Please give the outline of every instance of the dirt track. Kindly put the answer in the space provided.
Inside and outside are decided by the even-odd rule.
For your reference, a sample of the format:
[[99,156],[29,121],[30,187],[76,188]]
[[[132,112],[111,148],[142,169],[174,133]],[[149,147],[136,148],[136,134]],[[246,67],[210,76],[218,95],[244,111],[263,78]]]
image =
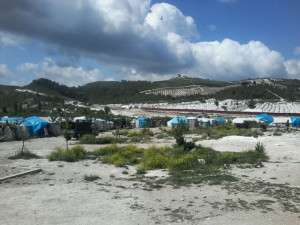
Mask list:
[[[233,168],[227,171],[240,179],[232,184],[212,185],[196,185],[175,189],[171,186],[165,185],[161,188],[150,188],[146,183],[135,179],[136,171],[134,167],[125,168],[117,168],[111,165],[103,164],[96,160],[86,160],[74,163],[60,162],[50,162],[46,159],[16,160],[8,160],[7,157],[12,155],[21,147],[21,142],[6,142],[0,143],[0,154],[1,176],[19,168],[41,168],[43,172],[8,180],[0,183],[0,212],[1,224],[9,225],[20,224],[297,224],[300,219],[300,175],[300,151],[299,147],[300,133],[296,132],[275,136],[265,135],[259,138],[239,137],[232,136],[216,140],[207,140],[196,143],[215,148],[220,151],[240,151],[253,148],[259,140],[266,145],[266,150],[270,158],[270,162],[264,164],[262,168]],[[64,147],[65,143],[62,137],[35,139],[26,141],[25,145],[27,149],[44,157],[58,146]],[[147,173],[154,178],[146,178],[150,180],[167,177],[167,171],[156,171]],[[101,179],[91,182],[84,181],[84,175],[98,175]],[[86,149],[91,151],[100,146],[85,145]],[[164,141],[172,145],[172,141]],[[70,142],[75,145],[75,140]],[[156,143],[153,139],[151,144]]]

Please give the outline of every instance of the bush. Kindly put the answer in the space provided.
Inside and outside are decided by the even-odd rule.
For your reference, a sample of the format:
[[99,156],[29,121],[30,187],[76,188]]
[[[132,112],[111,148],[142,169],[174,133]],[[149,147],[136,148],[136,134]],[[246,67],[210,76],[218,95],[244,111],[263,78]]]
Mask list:
[[114,145],[110,145],[100,148],[96,149],[94,152],[95,155],[100,156],[104,156],[116,153],[118,151],[119,147],[117,145],[113,144]]
[[76,161],[85,159],[87,153],[84,148],[83,146],[77,145],[67,150],[61,148],[57,148],[51,153],[46,157],[51,161],[59,161],[74,162]]
[[119,138],[117,139],[111,136],[105,136],[98,138],[97,138],[93,135],[85,135],[80,138],[80,143],[83,144],[106,144],[119,143],[123,143],[127,140],[123,138]]
[[139,162],[143,152],[143,150],[136,147],[137,146],[131,145],[127,145],[129,146],[121,147],[113,146],[113,147],[103,150],[98,149],[96,154],[98,153],[99,155],[99,150],[102,154],[103,156],[103,152],[105,154],[103,158],[102,157],[102,162],[106,163],[110,163],[116,166],[121,166],[137,164]]
[[26,151],[20,151],[13,156],[8,157],[8,159],[13,159],[11,160],[20,159],[26,159],[24,160],[32,159],[36,159],[43,158],[39,156],[34,153],[33,153],[29,151],[25,150]]
[[264,147],[263,143],[259,142],[257,142],[255,146],[255,150],[260,153],[264,153],[265,151],[265,145]]
[[235,152],[224,152],[219,154],[215,161],[215,164],[221,165],[226,164],[233,164],[239,162],[240,158],[240,154]]
[[151,147],[147,149],[146,149],[142,158],[142,166],[143,168],[148,170],[155,169],[164,169],[168,167],[168,161],[169,159],[166,154],[167,148],[165,147]]

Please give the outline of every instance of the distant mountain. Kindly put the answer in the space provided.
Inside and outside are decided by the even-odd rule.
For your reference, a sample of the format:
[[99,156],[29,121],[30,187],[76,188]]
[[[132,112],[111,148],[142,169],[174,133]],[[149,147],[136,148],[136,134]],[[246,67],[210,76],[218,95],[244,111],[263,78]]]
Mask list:
[[[272,78],[247,80],[232,82],[226,82],[179,76],[169,80],[152,82],[148,81],[99,81],[76,87],[69,87],[47,79],[43,78],[36,80],[21,88],[27,89],[52,96],[58,99],[72,99],[93,104],[134,103],[159,102],[203,101],[209,98],[215,98],[219,100],[228,99],[259,99],[271,101],[279,101],[283,99],[290,101],[300,101],[300,80],[295,80],[273,79]],[[0,85],[0,95],[22,87],[12,86]]]

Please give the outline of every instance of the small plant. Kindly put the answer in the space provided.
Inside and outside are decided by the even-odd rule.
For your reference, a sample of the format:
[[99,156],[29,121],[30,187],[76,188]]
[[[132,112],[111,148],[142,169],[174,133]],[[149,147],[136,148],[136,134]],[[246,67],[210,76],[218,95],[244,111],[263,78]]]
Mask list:
[[259,152],[260,153],[264,153],[265,151],[265,145],[263,143],[259,142],[257,142],[255,146],[255,151]]
[[36,154],[26,150],[22,150],[20,151],[13,156],[8,157],[8,159],[13,159],[11,160],[20,159],[26,159],[24,160],[33,159],[38,159],[43,157],[36,155]]
[[97,175],[84,175],[84,180],[88,182],[95,181],[96,180],[101,178]]

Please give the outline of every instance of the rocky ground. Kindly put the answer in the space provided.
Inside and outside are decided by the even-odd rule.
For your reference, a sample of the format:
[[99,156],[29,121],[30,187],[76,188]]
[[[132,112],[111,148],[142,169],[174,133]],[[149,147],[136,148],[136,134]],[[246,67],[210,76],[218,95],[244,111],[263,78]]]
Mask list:
[[[43,157],[39,159],[21,160],[9,160],[8,157],[13,155],[21,148],[22,142],[0,142],[0,177],[36,168],[41,168],[41,172],[7,180],[0,183],[0,216],[2,225],[27,224],[130,224],[249,224],[299,224],[300,218],[300,150],[299,146],[300,132],[296,130],[289,133],[284,133],[280,136],[273,136],[270,131],[257,138],[231,136],[216,140],[200,141],[196,143],[211,147],[219,151],[241,151],[254,148],[257,142],[263,143],[270,158],[269,162],[265,163],[259,168],[235,166],[228,168],[227,172],[237,178],[239,181],[212,185],[205,184],[193,185],[186,187],[175,187],[171,185],[156,186],[151,184],[158,179],[164,179],[168,177],[168,171],[148,171],[143,179],[137,179],[135,167],[119,168],[107,164],[103,164],[96,159],[85,160],[73,163],[49,161],[44,157],[57,147],[65,147],[64,137],[57,137],[27,140],[25,144],[27,149]],[[149,143],[139,145],[143,148],[154,144],[161,145],[170,145],[175,142],[169,138],[156,140],[152,139]],[[100,178],[91,182],[85,181],[84,176],[96,175]],[[89,145],[83,145],[89,152],[101,146]],[[71,140],[70,145],[76,144],[76,140]]]

